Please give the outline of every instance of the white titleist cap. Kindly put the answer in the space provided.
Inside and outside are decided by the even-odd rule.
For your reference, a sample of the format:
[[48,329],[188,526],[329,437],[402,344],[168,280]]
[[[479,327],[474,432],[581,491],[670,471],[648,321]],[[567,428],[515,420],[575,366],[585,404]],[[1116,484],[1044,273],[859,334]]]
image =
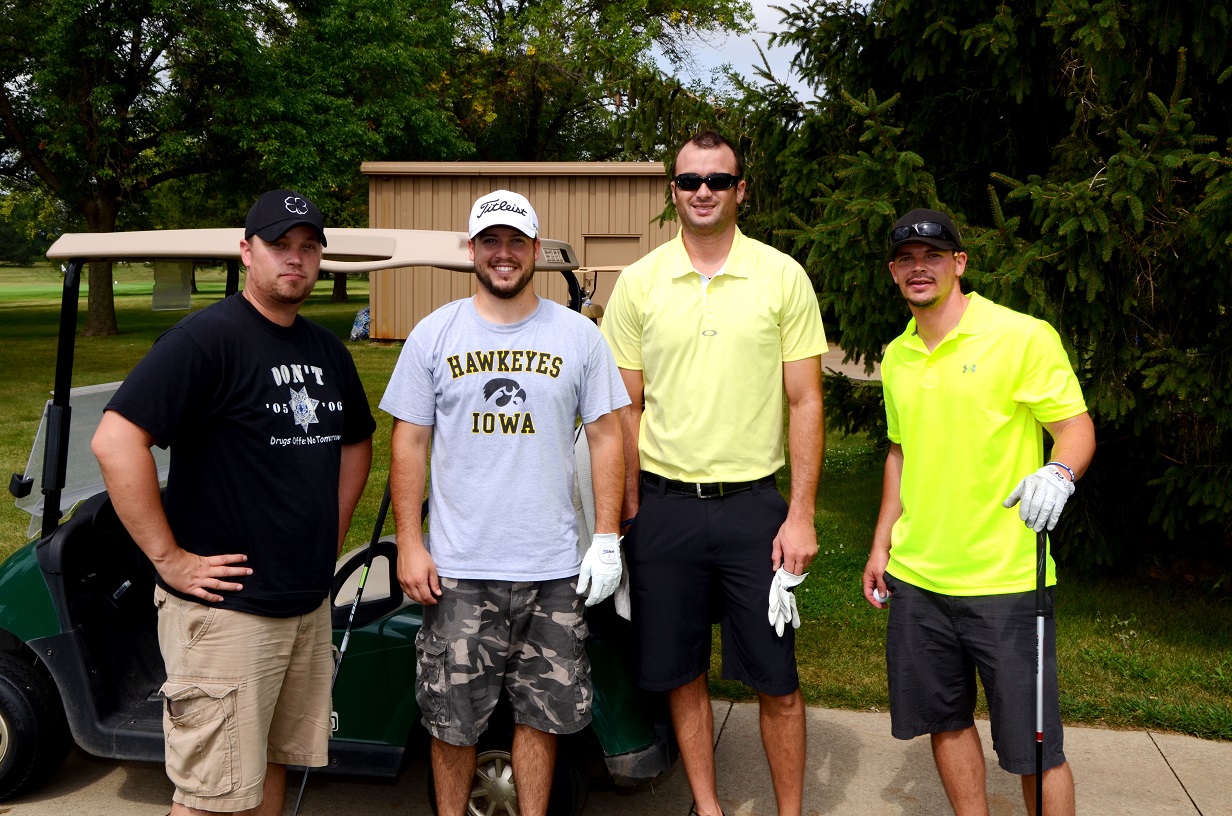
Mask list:
[[529,201],[522,195],[506,190],[497,190],[476,200],[472,208],[469,219],[469,237],[473,238],[487,228],[498,225],[511,227],[531,238],[537,238],[539,229],[537,216]]

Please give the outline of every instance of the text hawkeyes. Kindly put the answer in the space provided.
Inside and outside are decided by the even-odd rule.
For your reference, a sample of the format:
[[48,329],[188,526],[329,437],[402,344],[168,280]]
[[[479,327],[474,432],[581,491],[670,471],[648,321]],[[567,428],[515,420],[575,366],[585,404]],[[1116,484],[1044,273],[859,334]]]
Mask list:
[[502,373],[525,372],[539,374],[557,378],[563,365],[563,358],[542,352],[529,350],[497,350],[493,351],[476,351],[468,352],[464,355],[451,355],[447,359],[453,379],[476,373]]

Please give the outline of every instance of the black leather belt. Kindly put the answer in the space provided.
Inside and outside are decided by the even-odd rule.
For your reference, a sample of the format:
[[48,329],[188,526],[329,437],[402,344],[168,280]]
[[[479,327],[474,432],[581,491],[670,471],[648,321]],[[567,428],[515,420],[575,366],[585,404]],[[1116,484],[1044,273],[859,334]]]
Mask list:
[[641,477],[644,485],[656,490],[662,489],[667,492],[692,496],[701,499],[716,498],[755,488],[775,488],[775,479],[772,475],[749,481],[700,483],[676,481],[647,471],[641,471]]

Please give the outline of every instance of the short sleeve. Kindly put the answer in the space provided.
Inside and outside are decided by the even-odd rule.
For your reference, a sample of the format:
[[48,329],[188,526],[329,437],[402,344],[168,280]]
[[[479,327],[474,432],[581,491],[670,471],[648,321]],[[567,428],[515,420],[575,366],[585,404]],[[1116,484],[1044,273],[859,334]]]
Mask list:
[[634,284],[634,274],[630,274],[629,268],[618,277],[603,317],[601,330],[608,343],[617,366],[622,369],[639,371],[643,369],[642,342],[643,312],[640,294]]
[[432,370],[416,335],[413,331],[411,337],[406,341],[379,405],[380,409],[399,419],[419,425],[434,425],[436,409],[435,384]]
[[183,428],[196,428],[211,406],[217,404],[218,380],[204,353],[187,333],[177,326],[164,333],[128,375],[107,407],[151,434],[157,446],[164,448],[175,442]]
[[1013,396],[1014,401],[1028,406],[1038,421],[1043,424],[1064,420],[1085,412],[1087,408],[1077,379],[1058,333],[1049,323],[1035,320],[1023,353],[1022,365]]
[[610,412],[629,404],[630,400],[611,351],[604,339],[592,326],[587,334],[589,342],[588,361],[581,400],[579,406],[579,415],[584,423],[589,423]]
[[783,311],[781,323],[782,357],[785,362],[821,355],[828,349],[816,294],[803,268],[792,260],[784,271]]

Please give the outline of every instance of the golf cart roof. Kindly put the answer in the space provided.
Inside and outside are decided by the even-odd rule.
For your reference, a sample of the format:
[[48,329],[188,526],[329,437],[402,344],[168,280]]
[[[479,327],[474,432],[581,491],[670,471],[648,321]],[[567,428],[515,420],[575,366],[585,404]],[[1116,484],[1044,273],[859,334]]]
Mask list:
[[[467,234],[462,232],[396,229],[332,228],[326,231],[327,241],[321,267],[327,272],[360,273],[399,267],[429,266],[466,272],[474,271],[467,247]],[[66,233],[56,240],[46,254],[50,260],[93,259],[118,261],[152,259],[239,260],[239,242],[245,237],[243,228],[218,228],[214,229],[159,230],[103,233]],[[537,270],[573,270],[579,267],[576,254],[567,242],[542,238],[542,253],[536,265]]]

